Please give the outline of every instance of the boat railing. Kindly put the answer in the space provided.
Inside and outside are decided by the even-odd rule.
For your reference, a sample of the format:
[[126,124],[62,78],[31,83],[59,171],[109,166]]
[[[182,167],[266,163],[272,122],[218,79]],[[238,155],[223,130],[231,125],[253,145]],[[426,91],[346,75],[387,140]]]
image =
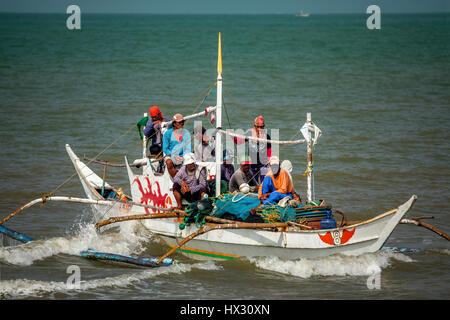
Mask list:
[[288,144],[302,144],[306,143],[306,139],[292,140],[287,140],[283,141],[277,140],[273,140],[248,136],[239,134],[226,130],[218,130],[222,133],[226,135],[238,138],[255,141],[261,142],[265,142],[275,144],[287,145]]
[[[210,113],[215,111],[217,107],[215,106],[209,106],[202,111],[191,115],[186,116],[182,117],[185,119],[183,120],[188,120],[196,118],[201,116],[205,116],[209,114]],[[171,123],[172,125],[173,120],[170,120],[170,121],[162,123],[162,127],[168,127]]]

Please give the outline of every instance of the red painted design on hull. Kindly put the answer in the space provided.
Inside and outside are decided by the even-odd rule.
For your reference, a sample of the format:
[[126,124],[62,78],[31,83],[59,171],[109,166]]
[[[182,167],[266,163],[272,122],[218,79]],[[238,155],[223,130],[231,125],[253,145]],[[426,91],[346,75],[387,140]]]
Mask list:
[[330,245],[339,245],[347,243],[353,236],[355,232],[355,227],[352,231],[346,230],[342,230],[342,236],[338,230],[332,232],[330,231],[328,232],[324,235],[318,234],[320,239],[324,242]]
[[[157,191],[153,192],[151,183],[148,177],[146,177],[147,184],[147,188],[144,189],[141,183],[137,177],[134,181],[138,183],[138,187],[142,195],[140,202],[142,204],[146,204],[166,208],[173,203],[170,198],[166,192],[163,196],[161,193],[159,182],[155,181],[154,185],[156,185],[156,190]],[[149,208],[145,208],[145,213],[150,214]],[[150,209],[154,212],[161,212],[160,210],[154,209]]]

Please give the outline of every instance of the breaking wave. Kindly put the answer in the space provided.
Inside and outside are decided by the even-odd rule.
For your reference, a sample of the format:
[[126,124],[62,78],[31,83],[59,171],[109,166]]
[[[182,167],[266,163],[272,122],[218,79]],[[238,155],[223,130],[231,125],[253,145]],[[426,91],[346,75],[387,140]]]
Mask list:
[[80,281],[79,287],[70,288],[65,282],[43,281],[23,279],[13,280],[6,280],[0,281],[0,298],[34,297],[38,297],[45,294],[59,292],[59,293],[68,294],[105,287],[119,287],[123,288],[142,281],[173,273],[178,274],[188,272],[194,268],[211,270],[215,269],[214,264],[207,262],[192,264],[175,264],[169,267],[164,267],[148,269],[143,271],[130,274],[125,274],[117,276],[84,281]]
[[[81,224],[75,225],[72,231],[76,236],[66,238],[58,237],[42,240],[38,240],[12,247],[0,247],[0,263],[22,266],[29,266],[36,262],[58,254],[79,255],[80,252],[88,249],[125,255],[138,255],[145,250],[148,242],[159,242],[159,238],[155,237],[138,222],[130,221],[120,225],[119,232],[107,232],[103,234],[97,233],[93,224]],[[79,287],[71,288],[66,282],[52,281],[44,281],[28,279],[0,280],[0,298],[37,297],[53,293],[72,294],[92,289],[108,287],[126,287],[138,282],[171,273],[178,274],[190,271],[194,268],[204,270],[216,270],[223,268],[212,261],[200,262],[202,263],[187,264],[177,263],[169,267],[152,268],[110,277],[80,281]]]
[[295,260],[285,260],[275,257],[267,257],[249,258],[249,261],[257,267],[261,269],[302,278],[309,278],[315,276],[368,276],[380,272],[391,265],[393,260],[405,262],[413,262],[413,259],[404,254],[387,250],[383,250],[378,252],[365,254],[358,256],[335,255],[324,257],[311,259],[303,258]]
[[0,263],[25,266],[31,265],[36,261],[41,260],[59,254],[79,255],[80,252],[89,249],[100,251],[112,252],[125,255],[136,254],[144,250],[144,244],[151,240],[151,235],[145,233],[137,222],[123,223],[119,232],[98,234],[93,224],[82,225],[82,224],[75,226],[76,235],[70,238],[58,237],[42,240],[38,240],[11,247],[0,247]]

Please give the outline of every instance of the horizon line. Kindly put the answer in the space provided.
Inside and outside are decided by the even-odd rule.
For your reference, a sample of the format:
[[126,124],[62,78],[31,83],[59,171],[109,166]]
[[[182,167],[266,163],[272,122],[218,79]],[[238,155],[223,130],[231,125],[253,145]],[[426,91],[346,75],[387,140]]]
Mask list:
[[[295,15],[300,12],[287,12],[255,13],[247,12],[249,13],[233,12],[226,13],[208,12],[191,13],[173,12],[106,12],[91,11],[87,12],[83,12],[83,14],[98,14],[119,15],[123,14],[132,15]],[[24,11],[0,11],[0,14],[4,13],[13,14],[58,14],[67,15],[67,12],[45,11],[40,12]],[[430,11],[398,12],[394,11],[390,12],[383,12],[383,14],[446,14],[450,13],[450,10],[446,11]],[[364,12],[320,12],[322,13],[306,12],[310,15],[341,15],[345,14],[352,15],[368,15]]]

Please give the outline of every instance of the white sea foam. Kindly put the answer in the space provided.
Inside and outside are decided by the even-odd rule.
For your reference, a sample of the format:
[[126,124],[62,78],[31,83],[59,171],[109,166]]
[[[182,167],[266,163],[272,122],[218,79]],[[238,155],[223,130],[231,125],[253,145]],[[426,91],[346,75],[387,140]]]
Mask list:
[[[78,224],[72,228],[76,236],[67,238],[57,237],[44,240],[38,240],[17,246],[0,248],[0,263],[5,263],[24,266],[31,265],[36,261],[41,260],[59,254],[79,255],[80,252],[89,248],[94,250],[126,255],[132,254],[136,255],[145,250],[145,244],[156,239],[138,222],[129,221],[120,225],[119,232],[107,232],[103,234],[97,233],[93,225]],[[70,289],[65,282],[45,281],[26,279],[6,280],[0,281],[0,298],[29,297],[38,297],[45,294],[57,292],[71,294],[82,291],[105,287],[125,287],[140,281],[171,273],[181,273],[188,272],[193,268],[205,270],[219,270],[223,268],[212,261],[205,261],[192,264],[176,264],[172,266],[148,269],[134,273],[100,279],[81,281],[79,289]]]
[[80,292],[93,289],[107,287],[126,287],[138,282],[158,277],[158,276],[173,273],[177,273],[178,274],[191,271],[192,266],[187,264],[176,264],[172,266],[148,269],[140,272],[129,274],[125,274],[118,276],[85,281],[80,281],[80,288],[69,288],[65,282],[40,281],[24,279],[0,281],[0,298],[11,298],[29,296],[34,297],[38,297],[45,294],[58,292],[63,293],[70,294],[74,292]]
[[196,263],[192,265],[190,265],[194,268],[205,270],[213,270],[211,271],[218,270],[223,270],[223,267],[217,264],[213,261],[212,260],[208,260],[200,263]]
[[137,254],[144,249],[143,244],[148,241],[151,237],[143,231],[139,224],[133,223],[121,225],[120,232],[101,234],[97,233],[93,225],[77,225],[77,235],[69,238],[57,237],[44,240],[38,240],[21,245],[12,247],[0,247],[0,262],[16,265],[30,265],[37,261],[59,254],[79,255],[80,252],[89,249],[127,255],[132,254]]
[[309,278],[313,276],[368,276],[374,273],[380,272],[391,265],[393,259],[405,262],[412,262],[413,260],[407,256],[401,253],[396,253],[389,251],[380,251],[380,252],[354,256],[335,255],[326,257],[310,259],[303,258],[296,260],[285,260],[275,257],[267,257],[249,258],[250,262],[254,263],[257,267],[262,269],[303,278]]
[[444,249],[432,249],[431,251],[437,252],[437,253],[446,255],[450,255],[450,249],[442,248]]

